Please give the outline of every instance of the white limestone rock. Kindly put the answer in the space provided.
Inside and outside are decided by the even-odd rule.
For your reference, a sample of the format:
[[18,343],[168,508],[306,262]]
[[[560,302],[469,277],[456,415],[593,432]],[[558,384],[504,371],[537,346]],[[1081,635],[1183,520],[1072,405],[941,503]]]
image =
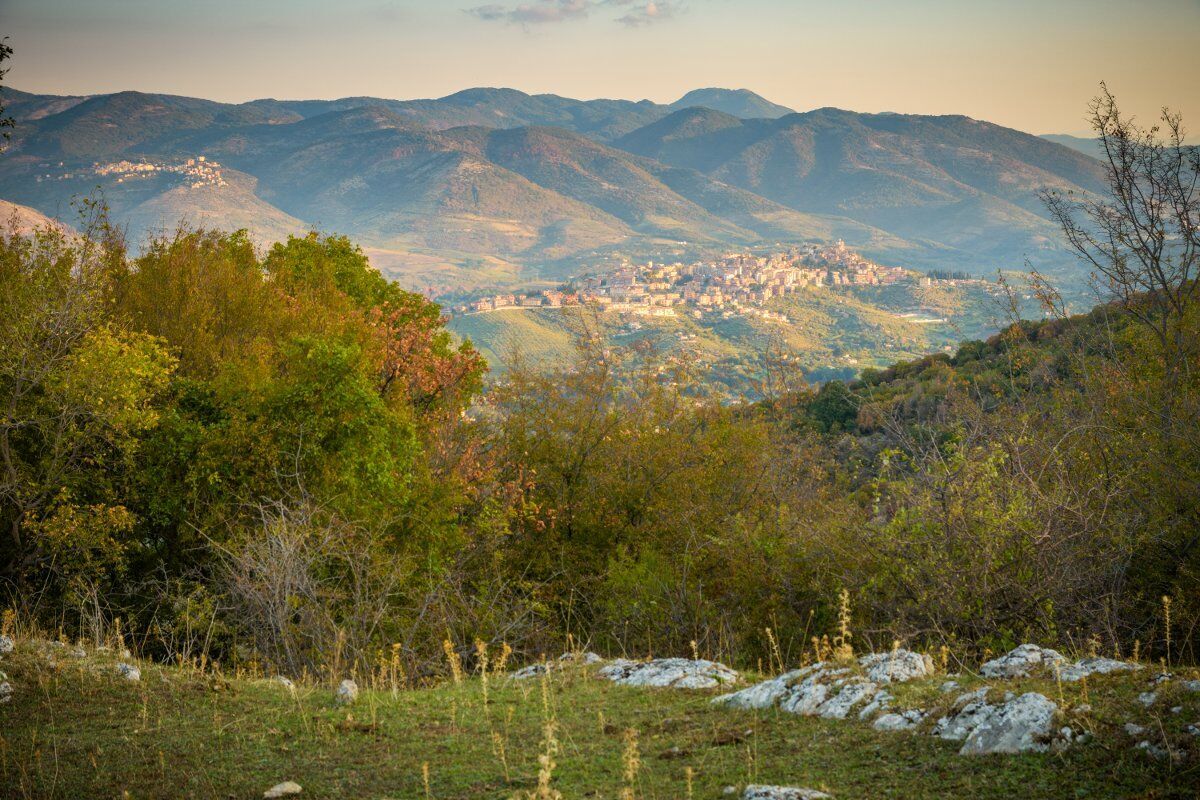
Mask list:
[[1182,682],[1183,688],[1189,691],[1200,693],[1200,680],[1188,680]]
[[604,662],[603,657],[591,651],[579,653],[571,652],[560,655],[556,662],[541,662],[528,665],[511,673],[508,678],[515,680],[524,680],[541,676],[553,669],[574,664],[583,665],[592,665]]
[[287,781],[278,784],[265,791],[263,795],[264,800],[274,800],[285,797],[298,795],[302,793],[302,787],[298,784],[292,781]]
[[126,680],[132,682],[140,681],[140,669],[133,665],[124,662],[116,664],[116,670],[119,675]]
[[610,663],[599,670],[598,674],[620,685],[643,687],[664,687],[684,689],[707,689],[735,683],[739,680],[739,673],[722,664],[702,659],[697,660],[681,658],[665,658],[642,662],[634,662],[622,659]]
[[345,679],[339,685],[336,691],[335,700],[338,705],[351,705],[357,700],[359,692],[356,682],[350,679]]
[[826,719],[844,719],[849,713],[852,708],[864,700],[868,700],[879,690],[875,683],[855,678],[837,681],[832,685],[840,690],[823,703],[816,711],[819,716]]
[[1150,691],[1139,694],[1137,699],[1144,707],[1149,707],[1155,703],[1158,697],[1157,692]]
[[898,649],[890,652],[869,654],[859,659],[859,664],[865,668],[869,679],[877,684],[900,683],[928,676],[934,673],[934,665],[930,656],[903,649]]
[[792,686],[806,675],[820,668],[819,664],[791,671],[772,679],[758,683],[736,692],[719,696],[712,700],[712,704],[741,709],[766,709],[774,706],[791,691]]
[[13,639],[6,635],[0,635],[0,655],[6,655],[12,653],[15,648],[15,643]]
[[831,795],[820,791],[806,788],[759,785],[750,785],[745,788],[741,800],[824,800],[831,799]]
[[[14,693],[14,689],[11,684],[6,681],[0,681],[0,705],[5,704],[10,702]],[[4,677],[2,673],[0,673],[0,677]]]
[[1053,724],[1057,708],[1056,704],[1040,694],[1031,692],[1022,695],[996,708],[975,726],[959,751],[960,755],[979,755],[997,753],[1043,752],[1049,750],[1054,730]]
[[962,694],[955,700],[955,712],[939,719],[935,725],[933,733],[941,738],[956,741],[964,740],[984,721],[994,712],[995,707],[986,702],[987,686],[973,692]]
[[889,708],[894,699],[887,691],[878,691],[868,704],[861,709],[858,715],[860,720],[867,720],[875,717]]
[[913,709],[895,713],[887,713],[877,718],[873,724],[873,728],[880,731],[906,731],[915,728],[925,717],[924,712],[918,709]]
[[1059,670],[1060,680],[1074,682],[1094,674],[1107,674],[1115,672],[1141,670],[1140,664],[1101,657],[1082,659]]
[[285,676],[277,675],[272,678],[272,681],[282,686],[290,691],[294,691],[295,687],[293,681]]
[[543,675],[549,671],[549,665],[543,662],[525,666],[511,673],[509,677],[514,680],[525,680]]
[[1144,726],[1130,722],[1124,725],[1124,730],[1126,734],[1132,737],[1137,737],[1142,735],[1146,730]]
[[947,694],[960,688],[959,682],[955,680],[950,680],[945,682],[939,687],[939,691],[944,694]]
[[1004,678],[1027,677],[1033,672],[1043,669],[1048,669],[1065,661],[1064,657],[1054,650],[1027,643],[1019,646],[1003,656],[989,661],[982,665],[980,672],[984,677],[995,678]]

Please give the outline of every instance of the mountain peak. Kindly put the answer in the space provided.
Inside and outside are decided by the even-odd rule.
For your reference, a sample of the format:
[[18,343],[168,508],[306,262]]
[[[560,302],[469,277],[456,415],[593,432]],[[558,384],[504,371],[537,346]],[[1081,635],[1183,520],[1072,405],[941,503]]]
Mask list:
[[766,118],[778,118],[795,112],[791,109],[771,102],[748,89],[729,89],[713,87],[698,89],[689,92],[669,107],[676,110],[691,107],[704,107],[745,119]]

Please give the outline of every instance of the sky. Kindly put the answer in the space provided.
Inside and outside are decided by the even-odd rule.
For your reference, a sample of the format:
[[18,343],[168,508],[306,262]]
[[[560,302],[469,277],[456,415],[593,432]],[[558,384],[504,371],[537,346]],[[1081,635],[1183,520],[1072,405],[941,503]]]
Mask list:
[[28,92],[89,95],[126,89],[187,95],[231,102],[267,97],[299,99],[366,95],[400,99],[438,97],[472,86],[500,86],[585,99],[607,97],[671,102],[695,87],[747,88],[799,111],[831,105],[858,111],[969,115],[1035,133],[1085,133],[1087,104],[1103,79],[1127,111],[1148,122],[1165,104],[1200,124],[1200,0],[684,0],[126,0],[0,0],[0,32],[16,51],[5,84]]

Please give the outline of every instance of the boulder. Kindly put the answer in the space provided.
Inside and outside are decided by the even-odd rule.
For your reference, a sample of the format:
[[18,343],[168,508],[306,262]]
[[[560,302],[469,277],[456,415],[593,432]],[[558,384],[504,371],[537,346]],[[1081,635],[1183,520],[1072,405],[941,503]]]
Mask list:
[[339,685],[335,694],[335,700],[338,705],[351,705],[357,700],[359,689],[355,681],[348,679],[344,679]]
[[302,793],[302,787],[298,784],[292,781],[287,781],[278,784],[265,791],[263,794],[264,800],[271,800],[284,797],[298,795]]
[[935,725],[933,733],[944,739],[959,741],[965,740],[976,727],[993,713],[995,707],[987,703],[986,698],[988,690],[986,686],[973,692],[963,694],[956,698],[954,706],[956,710],[951,714],[939,719]]
[[10,702],[14,693],[14,690],[11,684],[6,681],[0,682],[0,704],[5,704]]
[[124,662],[116,664],[116,670],[119,675],[126,680],[132,682],[140,681],[140,669],[133,665]]
[[997,707],[984,719],[977,724],[958,752],[962,755],[978,755],[998,753],[1044,752],[1048,750],[1054,730],[1053,725],[1057,705],[1040,694],[1031,692],[1022,695]]
[[916,709],[895,713],[887,713],[877,718],[873,724],[874,729],[881,731],[903,731],[910,730],[918,725],[924,718],[924,712]]
[[10,637],[6,635],[0,635],[0,655],[6,655],[12,653],[15,648],[14,640]]
[[621,685],[643,687],[664,687],[688,689],[706,689],[734,683],[739,680],[739,674],[725,665],[713,661],[678,658],[664,658],[643,662],[635,662],[623,659],[618,659],[601,668],[597,674]]
[[1065,661],[1064,657],[1056,651],[1033,644],[1022,644],[1005,655],[982,664],[980,672],[983,676],[991,678],[1004,678],[1027,677],[1032,673],[1041,669],[1048,669]]
[[898,683],[928,676],[934,673],[934,665],[930,656],[902,649],[897,649],[890,652],[870,654],[859,659],[860,665],[866,669],[867,677],[872,681],[878,684]]
[[750,785],[743,791],[742,800],[823,800],[832,797],[828,794],[817,790],[805,788],[759,785]]
[[277,675],[272,678],[272,681],[282,686],[290,691],[294,691],[295,687],[293,681],[285,676]]
[[1126,662],[1104,657],[1095,657],[1082,659],[1059,670],[1059,675],[1062,681],[1077,681],[1094,674],[1107,674],[1122,671],[1131,671],[1141,669],[1141,665],[1130,662]]
[[524,680],[540,676],[548,672],[550,668],[548,664],[544,663],[534,663],[526,666],[511,673],[509,677],[515,680]]
[[524,680],[540,676],[553,669],[574,664],[583,665],[591,665],[604,662],[604,658],[593,652],[572,652],[564,653],[554,662],[541,662],[528,665],[511,673],[508,677],[515,680]]

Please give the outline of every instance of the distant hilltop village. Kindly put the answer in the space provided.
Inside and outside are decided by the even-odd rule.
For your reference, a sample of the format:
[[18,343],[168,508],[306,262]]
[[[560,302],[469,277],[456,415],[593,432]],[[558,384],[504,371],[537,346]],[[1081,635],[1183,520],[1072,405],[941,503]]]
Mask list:
[[[82,179],[91,176],[115,177],[116,184],[163,175],[179,175],[190,188],[199,188],[207,186],[222,187],[228,185],[222,174],[221,165],[201,155],[175,163],[164,163],[145,161],[132,162],[127,160],[105,163],[95,162],[91,168],[72,172],[42,173],[36,176],[37,182],[60,180]],[[50,162],[39,164],[42,169],[52,167]],[[64,162],[58,162],[57,166],[62,169]]]
[[810,244],[772,255],[729,254],[718,260],[689,263],[624,265],[607,276],[582,278],[578,286],[566,286],[523,295],[506,293],[485,297],[455,306],[452,310],[456,314],[481,313],[504,309],[596,305],[608,310],[639,313],[655,316],[674,316],[680,306],[697,317],[712,311],[748,313],[763,317],[780,316],[761,309],[769,301],[809,287],[828,286],[874,286],[910,282],[923,284],[977,282],[968,276],[932,277],[901,268],[880,266],[854,252],[840,240],[832,245]]

